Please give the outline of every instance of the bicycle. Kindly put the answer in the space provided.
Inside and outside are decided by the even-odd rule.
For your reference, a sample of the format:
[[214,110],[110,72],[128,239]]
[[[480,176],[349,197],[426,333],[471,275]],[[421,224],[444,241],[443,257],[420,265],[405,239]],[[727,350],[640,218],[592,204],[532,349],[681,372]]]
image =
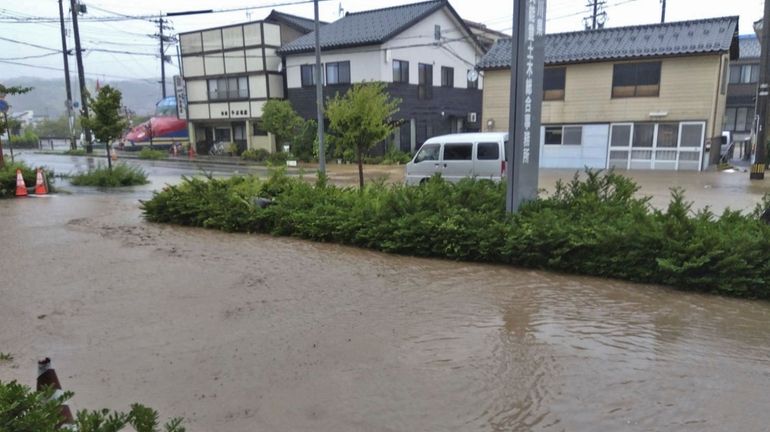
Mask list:
[[224,142],[215,142],[211,147],[209,151],[209,155],[214,156],[220,155],[224,155],[226,152],[225,146]]

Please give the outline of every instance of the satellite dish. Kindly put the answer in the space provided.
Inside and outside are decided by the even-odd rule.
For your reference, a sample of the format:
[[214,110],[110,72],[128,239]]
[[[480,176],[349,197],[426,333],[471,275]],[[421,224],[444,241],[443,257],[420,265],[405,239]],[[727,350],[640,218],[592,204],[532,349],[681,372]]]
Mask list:
[[468,71],[467,76],[467,80],[473,82],[477,81],[479,74],[475,69],[472,69]]

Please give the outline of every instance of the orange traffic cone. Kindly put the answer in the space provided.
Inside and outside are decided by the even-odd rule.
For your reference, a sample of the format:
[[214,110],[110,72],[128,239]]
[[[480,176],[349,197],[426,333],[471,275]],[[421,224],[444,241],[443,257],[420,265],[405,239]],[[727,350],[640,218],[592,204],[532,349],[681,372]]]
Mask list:
[[190,160],[195,158],[195,151],[193,146],[191,143],[188,154]]
[[16,182],[16,196],[27,196],[28,194],[27,188],[24,181],[21,169],[17,169],[16,172],[17,181]]
[[118,158],[117,153],[115,149],[111,149],[109,150],[111,153],[111,157],[112,161],[117,161]]
[[[60,398],[63,394],[60,383],[55,371],[52,367],[50,358],[47,357],[38,361],[38,366],[37,391],[40,391],[47,387],[53,388],[55,391],[52,398]],[[60,427],[64,425],[74,425],[74,419],[69,407],[65,402],[61,404],[60,414],[61,418],[58,426]]]
[[48,193],[47,187],[45,182],[42,168],[37,168],[36,180],[35,195],[44,195]]

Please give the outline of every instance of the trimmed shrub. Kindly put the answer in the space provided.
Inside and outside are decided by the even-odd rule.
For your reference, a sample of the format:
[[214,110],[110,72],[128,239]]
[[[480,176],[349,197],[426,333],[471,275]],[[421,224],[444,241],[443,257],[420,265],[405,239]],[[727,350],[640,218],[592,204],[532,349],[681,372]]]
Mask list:
[[[639,188],[633,181],[617,174],[588,171],[584,177],[558,183],[554,194],[525,204],[517,215],[505,213],[505,185],[488,181],[467,179],[453,185],[435,177],[419,187],[374,183],[361,190],[312,184],[277,173],[263,181],[251,176],[216,179],[187,178],[182,184],[169,187],[141,205],[147,220],[243,232],[259,232],[360,246],[388,252],[420,256],[498,263],[673,286],[680,289],[751,298],[770,299],[770,227],[759,219],[759,209],[750,215],[728,210],[718,217],[707,209],[694,213],[680,190],[673,190],[671,203],[665,211],[652,209],[648,198],[636,196]],[[256,196],[274,198],[276,204],[263,209],[253,203]]]
[[166,159],[169,154],[165,151],[152,149],[145,147],[140,150],[138,154],[138,159],[155,160]]
[[244,160],[254,161],[259,162],[263,162],[267,160],[270,154],[266,149],[247,149],[241,154],[241,158]]
[[11,135],[10,139],[10,143],[13,148],[26,148],[26,149],[39,147],[39,138],[32,130],[28,129],[21,135]]
[[285,166],[288,159],[289,159],[289,155],[285,152],[273,152],[275,153],[270,153],[267,159],[268,164],[274,166]]
[[86,154],[87,154],[85,149],[79,149],[81,148],[73,150],[71,149],[64,152],[65,155],[76,156],[86,156]]
[[103,165],[93,169],[73,175],[70,180],[71,184],[77,186],[120,187],[143,185],[149,183],[146,172],[141,168],[136,166],[124,164],[114,164],[111,171]]
[[[51,387],[36,392],[26,386],[13,381],[7,383],[0,381],[0,425],[3,431],[17,431],[54,432],[63,430],[59,425],[62,405],[74,396],[72,392],[65,392],[60,396],[55,395]],[[138,432],[184,432],[183,419],[179,417],[171,419],[160,428],[159,413],[155,410],[139,404],[132,404],[129,412],[110,411],[106,409],[98,410],[79,410],[75,416],[75,430],[86,432],[96,432],[119,431],[129,425]]]

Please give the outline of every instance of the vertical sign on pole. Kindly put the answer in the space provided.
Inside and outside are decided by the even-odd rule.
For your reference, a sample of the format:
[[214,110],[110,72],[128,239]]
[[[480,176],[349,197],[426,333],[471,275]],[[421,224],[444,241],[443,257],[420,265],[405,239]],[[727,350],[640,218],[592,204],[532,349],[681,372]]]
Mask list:
[[177,117],[183,120],[187,120],[187,99],[185,83],[184,79],[180,75],[175,75],[173,78],[175,93],[177,112]]
[[540,134],[540,120],[542,96],[546,7],[546,0],[513,0],[514,5],[512,42],[510,108],[509,127],[509,140],[506,144],[507,174],[507,185],[506,208],[508,212],[517,212],[523,202],[536,199],[538,188]]

